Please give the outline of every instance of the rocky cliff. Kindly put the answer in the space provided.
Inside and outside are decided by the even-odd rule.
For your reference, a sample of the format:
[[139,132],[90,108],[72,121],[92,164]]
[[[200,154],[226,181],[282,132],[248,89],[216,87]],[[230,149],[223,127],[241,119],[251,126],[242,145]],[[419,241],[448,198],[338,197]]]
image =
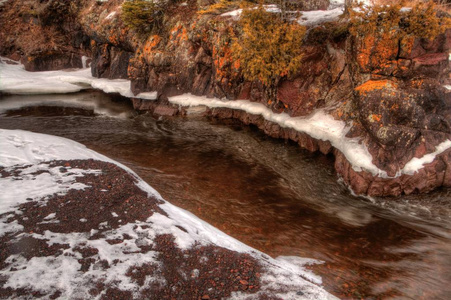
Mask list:
[[[308,150],[334,154],[336,171],[356,194],[383,196],[427,192],[440,186],[451,187],[451,126],[451,82],[450,71],[451,29],[430,40],[413,36],[394,38],[389,32],[372,35],[350,35],[348,21],[344,18],[309,27],[302,45],[303,62],[296,72],[278,82],[276,101],[270,99],[259,81],[244,81],[240,64],[232,58],[231,46],[237,26],[237,19],[233,14],[221,15],[222,11],[198,12],[212,4],[206,1],[169,2],[166,7],[158,28],[142,35],[126,27],[120,17],[123,0],[99,1],[94,0],[62,1],[23,1],[9,0],[0,7],[0,55],[20,60],[30,71],[83,66],[82,56],[90,56],[92,76],[108,78],[130,78],[134,94],[146,91],[158,91],[158,101],[133,100],[136,109],[171,115],[179,113],[180,109],[169,104],[168,97],[185,93],[232,100],[243,99],[261,103],[278,113],[284,112],[293,117],[307,116],[319,108],[325,110],[335,118],[346,122],[350,128],[347,136],[360,139],[372,156],[378,172],[355,168],[344,155],[327,141],[317,140],[304,133],[281,127],[258,116],[223,108],[209,109],[208,114],[220,118],[238,118],[246,124],[254,124],[271,136],[295,141]],[[309,1],[303,9],[323,9],[328,7],[328,1]],[[422,158],[423,167],[412,168],[416,158]]]

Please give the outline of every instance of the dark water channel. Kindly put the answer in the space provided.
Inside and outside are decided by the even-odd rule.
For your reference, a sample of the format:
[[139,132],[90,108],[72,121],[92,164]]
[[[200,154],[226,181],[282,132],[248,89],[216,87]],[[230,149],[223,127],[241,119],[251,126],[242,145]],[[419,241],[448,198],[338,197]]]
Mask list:
[[337,179],[333,169],[333,158],[306,152],[290,142],[268,138],[257,130],[231,122],[227,124],[197,116],[166,119],[156,119],[146,114],[137,115],[127,101],[118,101],[98,92],[86,92],[72,95],[6,96],[0,97],[0,128],[20,129],[66,137],[77,141],[130,167],[172,203],[188,210],[239,240],[274,257],[281,255],[315,258],[326,262],[312,267],[313,271],[321,276],[326,289],[340,298],[359,299],[451,299],[451,190],[441,190],[427,195],[407,196],[395,199],[367,199],[353,196]]

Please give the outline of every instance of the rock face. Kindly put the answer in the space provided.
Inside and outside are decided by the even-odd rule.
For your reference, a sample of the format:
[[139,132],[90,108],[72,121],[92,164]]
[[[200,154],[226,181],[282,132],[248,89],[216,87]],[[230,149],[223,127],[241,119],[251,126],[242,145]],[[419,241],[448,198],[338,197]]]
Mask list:
[[[409,161],[434,152],[439,143],[451,139],[451,90],[445,86],[451,85],[449,54],[451,50],[451,29],[431,41],[410,36],[396,39],[387,34],[354,37],[349,34],[347,23],[338,22],[309,29],[302,48],[304,53],[302,65],[293,77],[281,79],[277,92],[277,101],[268,98],[260,81],[250,82],[243,79],[239,62],[233,60],[231,51],[232,33],[238,31],[234,18],[211,14],[198,14],[199,7],[210,5],[209,1],[188,0],[187,5],[169,4],[163,20],[161,29],[145,36],[139,35],[125,27],[120,18],[122,0],[103,2],[92,0],[73,1],[75,8],[68,9],[69,17],[58,25],[42,21],[48,19],[52,8],[47,2],[31,1],[10,1],[0,8],[0,26],[5,25],[0,33],[0,53],[21,60],[29,70],[81,67],[81,55],[92,56],[91,68],[93,76],[107,78],[130,78],[133,93],[156,91],[159,100],[156,104],[133,99],[134,108],[168,116],[183,113],[167,101],[168,97],[185,93],[230,99],[245,99],[265,104],[276,112],[285,112],[294,117],[305,116],[320,108],[328,111],[336,118],[353,125],[347,136],[359,138],[367,147],[373,158],[373,164],[387,174],[381,177],[363,170],[354,170],[342,153],[332,148],[329,142],[315,140],[305,134],[282,128],[259,117],[226,109],[212,109],[208,114],[220,118],[238,118],[245,124],[255,124],[268,135],[295,141],[308,150],[334,154],[336,158],[335,167],[340,177],[358,194],[381,196],[426,192],[440,186],[451,186],[451,150],[444,151],[417,173],[409,174],[401,171]],[[328,8],[329,1],[314,0],[293,3],[307,10]],[[46,33],[50,41],[28,44],[24,42],[31,32],[39,31]],[[31,7],[47,18],[37,18],[29,11]],[[20,12],[22,17],[13,17]]]
[[449,59],[451,30],[431,41],[417,38],[391,39],[383,35],[378,39],[367,37],[356,41],[357,47],[357,59],[360,81],[366,80],[355,88],[355,101],[358,112],[358,120],[362,127],[368,149],[372,155],[374,164],[387,172],[389,178],[374,177],[351,169],[341,155],[337,156],[336,169],[357,193],[373,195],[398,195],[402,193],[427,192],[439,186],[451,186],[449,162],[451,151],[445,151],[416,173],[399,176],[399,171],[411,160],[433,152],[440,143],[451,138],[450,105],[450,90],[444,86],[450,82],[450,66]]
[[81,25],[76,21],[76,17],[79,12],[77,5],[84,2],[80,0],[72,1],[73,5],[68,1],[44,1],[27,0],[23,1],[10,1],[0,4],[0,50],[0,55],[21,61],[24,65],[26,70],[33,71],[40,71],[82,67],[82,55],[90,56],[89,45],[90,38],[81,30]]

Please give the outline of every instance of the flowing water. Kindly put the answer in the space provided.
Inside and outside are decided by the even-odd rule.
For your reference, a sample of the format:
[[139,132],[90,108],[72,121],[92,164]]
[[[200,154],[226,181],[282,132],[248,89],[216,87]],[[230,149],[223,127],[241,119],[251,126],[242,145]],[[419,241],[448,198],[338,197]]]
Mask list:
[[156,119],[149,115],[135,113],[127,100],[119,100],[98,92],[93,91],[69,95],[5,96],[0,97],[0,128],[26,130],[66,137],[77,141],[130,167],[172,203],[188,210],[239,240],[272,256],[298,256],[318,259],[325,263],[309,267],[317,274],[322,275],[324,288],[340,298],[359,299],[451,299],[451,190],[443,189],[430,194],[387,199],[368,199],[355,196],[341,184],[333,170],[333,157],[309,153],[290,142],[268,138],[256,129],[231,122],[227,123],[207,119],[198,115],[181,118]]

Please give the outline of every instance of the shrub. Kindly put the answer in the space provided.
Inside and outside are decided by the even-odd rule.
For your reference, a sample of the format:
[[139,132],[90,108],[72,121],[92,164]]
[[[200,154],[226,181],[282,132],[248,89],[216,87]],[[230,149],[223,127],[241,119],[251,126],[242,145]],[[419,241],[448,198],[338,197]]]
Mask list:
[[155,2],[152,0],[128,0],[122,4],[122,12],[121,17],[126,26],[134,30],[140,34],[149,33],[155,25],[159,25],[161,21],[163,14],[164,5],[164,1]]
[[305,33],[305,28],[296,23],[291,23],[283,21],[279,16],[268,12],[260,5],[257,9],[244,9],[239,23],[242,29],[242,34],[235,38],[232,47],[232,54],[235,60],[239,62],[245,79],[251,81],[258,80],[264,84],[269,100],[275,100],[277,86],[281,78],[292,74],[300,67],[302,56],[301,44]]
[[381,5],[365,6],[361,3],[350,10],[351,22],[350,32],[354,35],[366,36],[370,35],[385,34],[389,33],[392,37],[400,39],[409,35],[423,38],[432,39],[450,27],[450,19],[444,16],[438,17],[436,4],[432,1],[417,3],[409,9],[402,9],[404,1],[396,1],[390,5]]

